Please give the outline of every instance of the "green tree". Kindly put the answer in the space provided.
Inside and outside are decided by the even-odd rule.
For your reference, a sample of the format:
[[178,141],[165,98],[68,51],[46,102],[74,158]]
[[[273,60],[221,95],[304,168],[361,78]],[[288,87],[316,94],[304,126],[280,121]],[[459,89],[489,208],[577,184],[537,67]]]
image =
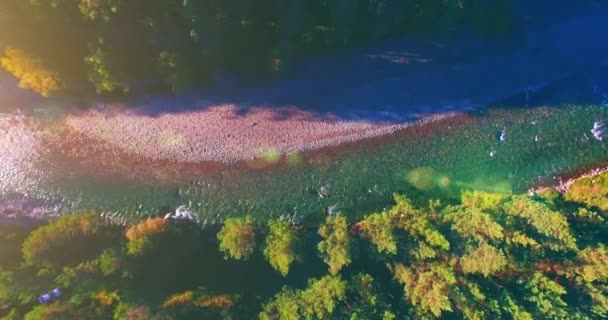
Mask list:
[[335,214],[337,215],[328,216],[323,224],[319,228],[318,233],[323,239],[318,245],[317,247],[324,261],[329,267],[329,272],[334,275],[338,273],[343,267],[351,263],[350,249],[351,239],[348,229],[348,225],[345,216],[341,214]]
[[512,196],[512,200],[504,205],[504,210],[507,215],[520,218],[534,227],[536,231],[546,237],[544,242],[548,248],[558,251],[566,249],[571,250],[576,250],[577,248],[575,239],[572,235],[566,216],[558,212],[550,210],[545,204],[535,201],[524,195]]
[[88,76],[89,80],[95,87],[97,93],[127,93],[129,90],[129,85],[119,77],[110,65],[109,53],[98,47],[92,49],[90,55],[84,58],[85,63],[88,68]]
[[598,176],[581,178],[576,180],[567,191],[564,196],[565,200],[572,201],[584,204],[590,207],[599,207],[603,212],[608,212],[608,173],[604,173]]
[[464,207],[472,209],[476,209],[484,211],[496,211],[502,208],[503,203],[510,197],[505,194],[485,192],[483,191],[476,191],[467,190],[462,193],[461,198],[461,202]]
[[[98,214],[94,212],[85,212],[83,213],[65,214],[47,224],[40,227],[33,231],[25,240],[22,247],[23,258],[25,264],[49,267],[60,267],[64,265],[71,265],[79,263],[85,257],[93,258],[102,251],[107,241],[110,241],[111,236],[110,232],[114,227],[106,224]],[[86,240],[88,244],[85,248],[80,242]],[[71,254],[64,254],[69,251]]]
[[375,280],[371,275],[360,273],[351,278],[348,284],[346,298],[349,308],[343,308],[344,319],[348,317],[351,320],[379,319],[385,320],[396,319],[395,312],[400,311],[397,304],[392,304],[388,297],[379,286],[379,281]]
[[404,285],[406,296],[420,315],[424,315],[429,313],[439,318],[445,311],[453,311],[453,306],[450,300],[450,294],[456,282],[456,277],[450,266],[435,264],[428,267],[409,268],[401,264],[394,265],[394,275],[396,280]]
[[338,301],[344,298],[346,291],[346,282],[336,276],[330,276],[328,275],[318,279],[310,280],[308,286],[305,290],[299,290],[293,291],[285,287],[281,292],[275,295],[274,299],[265,305],[263,310],[258,317],[262,320],[276,319],[283,320],[304,318],[307,319],[327,319],[333,313]]
[[524,286],[528,293],[523,298],[534,305],[540,317],[552,319],[564,319],[569,318],[569,313],[567,310],[567,304],[561,297],[567,293],[566,289],[561,285],[538,272],[534,272],[530,276],[522,278],[518,282],[519,284]]
[[223,252],[226,258],[230,257],[237,260],[246,260],[253,252],[255,248],[255,228],[251,217],[248,216],[243,218],[230,218],[226,219],[222,228],[218,233],[217,237],[220,242],[219,247],[220,251]]
[[295,248],[298,238],[293,227],[290,223],[283,221],[271,220],[268,225],[269,229],[269,233],[266,239],[265,247],[263,251],[264,255],[274,269],[278,270],[284,277],[288,274],[290,265],[299,258],[298,257],[295,252]]
[[459,206],[455,207],[449,207],[444,210],[443,220],[451,224],[451,229],[463,238],[478,240],[478,242],[489,240],[499,240],[503,238],[503,227],[497,222],[495,220],[491,214],[482,211],[476,207],[471,208],[466,206]]
[[460,265],[464,273],[477,273],[487,277],[496,273],[504,269],[507,265],[507,260],[503,253],[498,249],[486,243],[483,243],[475,248],[468,251],[464,256],[460,258]]
[[397,250],[397,243],[393,233],[394,221],[392,214],[388,212],[384,212],[380,213],[369,214],[360,224],[360,228],[364,233],[377,248],[378,252],[382,253],[385,252],[393,254],[396,254]]

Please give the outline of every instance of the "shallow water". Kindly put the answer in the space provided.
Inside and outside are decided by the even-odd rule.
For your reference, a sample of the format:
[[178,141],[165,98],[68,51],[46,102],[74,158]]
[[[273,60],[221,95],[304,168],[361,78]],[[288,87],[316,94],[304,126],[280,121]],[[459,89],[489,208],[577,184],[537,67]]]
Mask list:
[[[483,113],[460,116],[410,128],[392,136],[361,143],[356,147],[343,147],[323,150],[303,156],[290,164],[283,158],[280,164],[259,169],[247,165],[185,170],[183,166],[166,165],[167,171],[158,173],[156,168],[144,161],[134,166],[130,172],[123,168],[110,168],[92,159],[77,161],[66,156],[66,150],[46,150],[28,139],[28,153],[5,152],[3,158],[18,157],[2,165],[2,175],[8,177],[1,187],[4,198],[17,195],[29,199],[41,199],[59,205],[62,210],[94,208],[119,221],[127,222],[151,215],[161,215],[181,205],[188,205],[199,217],[201,224],[216,223],[228,216],[250,214],[262,220],[279,217],[308,220],[324,216],[330,206],[356,216],[390,205],[392,192],[423,191],[418,193],[445,198],[456,197],[461,188],[471,188],[502,192],[520,192],[540,182],[551,182],[554,176],[602,164],[608,157],[606,145],[592,137],[589,131],[595,120],[607,118],[608,110],[600,106],[568,106],[559,108],[491,109]],[[504,129],[508,138],[503,143],[495,136]],[[23,131],[19,137],[28,137]]]

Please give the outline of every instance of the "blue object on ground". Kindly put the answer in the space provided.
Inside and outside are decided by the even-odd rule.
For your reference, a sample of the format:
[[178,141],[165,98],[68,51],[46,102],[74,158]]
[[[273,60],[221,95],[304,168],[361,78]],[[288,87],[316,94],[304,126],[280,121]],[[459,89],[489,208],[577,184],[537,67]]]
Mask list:
[[49,294],[44,294],[38,298],[39,303],[43,304],[46,303],[50,302],[52,299],[51,295]]
[[62,293],[58,288],[56,288],[51,291],[45,294],[40,296],[38,299],[39,303],[43,304],[46,303],[50,302],[55,298],[59,297],[63,294]]

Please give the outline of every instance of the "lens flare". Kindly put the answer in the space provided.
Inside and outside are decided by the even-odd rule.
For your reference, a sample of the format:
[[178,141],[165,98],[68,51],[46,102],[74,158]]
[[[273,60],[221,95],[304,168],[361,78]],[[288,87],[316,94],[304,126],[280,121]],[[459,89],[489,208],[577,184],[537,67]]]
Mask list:
[[418,189],[424,190],[428,190],[432,188],[435,184],[435,172],[433,168],[427,167],[419,167],[409,171],[406,178],[408,182]]
[[445,188],[449,187],[449,186],[451,183],[450,178],[446,176],[442,176],[438,178],[437,183],[440,187]]
[[271,148],[267,150],[264,153],[263,157],[266,162],[270,164],[275,164],[280,160],[281,156],[280,151],[275,148]]
[[288,165],[292,167],[299,166],[302,162],[302,156],[298,153],[291,153],[287,155],[287,161]]

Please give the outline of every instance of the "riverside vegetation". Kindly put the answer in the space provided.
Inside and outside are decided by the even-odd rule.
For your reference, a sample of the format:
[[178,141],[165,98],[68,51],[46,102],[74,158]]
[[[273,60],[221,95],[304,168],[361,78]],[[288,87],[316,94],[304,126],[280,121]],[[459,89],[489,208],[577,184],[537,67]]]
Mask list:
[[512,24],[509,1],[433,1],[427,0],[405,1],[323,1],[285,1],[269,0],[260,2],[247,0],[227,1],[172,1],[62,0],[40,1],[5,0],[0,5],[0,67],[19,78],[21,87],[32,89],[44,96],[87,92],[118,96],[145,90],[181,91],[199,86],[211,85],[217,74],[227,73],[245,78],[288,72],[295,61],[337,50],[355,47],[372,41],[406,33],[446,29],[455,25],[469,24],[484,33],[505,33]]
[[[394,205],[386,210],[368,214],[357,221],[350,221],[347,213],[330,214],[317,228],[274,219],[264,224],[246,217],[227,219],[218,231],[210,227],[202,229],[192,223],[152,217],[127,227],[108,224],[95,212],[67,214],[35,228],[3,226],[1,233],[0,313],[3,319],[196,319],[243,319],[257,313],[260,319],[412,319],[446,318],[483,319],[596,319],[608,316],[608,253],[605,203],[608,173],[596,177],[579,179],[563,194],[547,188],[533,196],[464,190],[459,201],[444,203],[418,195],[415,202],[403,195],[394,195]],[[55,287],[63,288],[64,295],[52,303],[39,305],[35,298]]]

